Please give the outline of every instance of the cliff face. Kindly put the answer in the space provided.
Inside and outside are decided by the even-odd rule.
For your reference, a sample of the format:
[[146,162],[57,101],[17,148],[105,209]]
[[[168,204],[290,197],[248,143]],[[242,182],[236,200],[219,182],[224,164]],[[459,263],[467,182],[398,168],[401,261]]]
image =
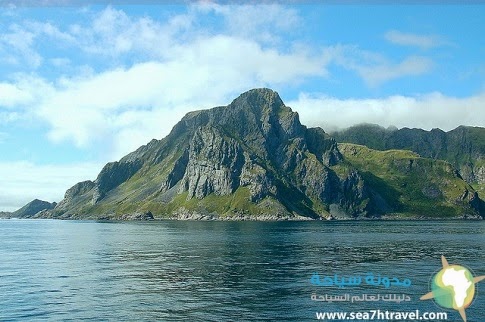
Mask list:
[[[227,106],[189,113],[175,126],[167,137],[161,140],[154,140],[118,161],[106,165],[95,180],[78,183],[67,191],[64,198],[50,214],[56,218],[125,218],[126,214],[151,214],[155,217],[253,219],[285,219],[352,218],[375,217],[394,211],[393,200],[374,187],[372,180],[366,180],[356,166],[344,159],[335,141],[321,129],[308,129],[300,123],[298,115],[283,103],[277,93],[268,89],[255,89],[242,94]],[[468,200],[459,205],[461,211],[452,212],[457,215],[478,216],[479,209],[468,205]]]
[[340,143],[352,143],[366,146],[373,149],[382,150],[398,149],[405,150],[409,150],[417,153],[423,157],[448,161],[459,170],[460,175],[470,184],[485,185],[485,128],[461,126],[448,132],[437,129],[427,131],[420,129],[411,129],[407,128],[399,129],[386,129],[376,125],[365,124],[352,127],[343,131],[332,133],[332,136]]

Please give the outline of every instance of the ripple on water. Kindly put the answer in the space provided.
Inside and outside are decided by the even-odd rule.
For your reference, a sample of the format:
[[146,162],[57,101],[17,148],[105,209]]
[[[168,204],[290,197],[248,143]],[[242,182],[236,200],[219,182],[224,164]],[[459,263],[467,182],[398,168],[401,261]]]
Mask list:
[[[483,275],[485,228],[484,222],[292,222],[270,223],[248,222],[183,222],[171,221],[144,223],[127,222],[112,223],[36,220],[9,220],[0,223],[0,275],[0,320],[38,319],[59,320],[159,320],[182,321],[197,319],[205,321],[237,320],[300,321],[313,320],[315,311],[323,308],[310,300],[311,292],[322,291],[309,284],[310,274],[362,274],[371,272],[411,279],[414,285],[408,290],[414,299],[411,303],[390,309],[405,309],[440,310],[430,302],[418,301],[419,296],[427,292],[430,277],[440,266],[440,255],[445,254],[450,261],[470,266],[476,275]],[[482,309],[485,305],[485,296],[478,296],[467,312],[469,316],[485,320]],[[355,309],[357,308],[334,303],[328,304],[327,309]]]

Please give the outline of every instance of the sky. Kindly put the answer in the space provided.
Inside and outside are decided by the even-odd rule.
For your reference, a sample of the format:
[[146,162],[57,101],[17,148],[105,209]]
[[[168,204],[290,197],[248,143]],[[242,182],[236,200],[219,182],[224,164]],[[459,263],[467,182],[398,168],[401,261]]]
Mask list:
[[71,0],[17,1],[0,0],[0,211],[13,211],[35,198],[59,202],[67,189],[79,181],[94,180],[105,163],[117,160],[154,138],[163,139],[186,112],[228,104],[242,92],[259,87],[267,87],[277,91],[285,103],[300,115],[301,122],[308,126],[319,126],[328,132],[362,123],[372,123],[387,126],[450,130],[460,125],[485,126],[485,4],[480,1],[454,2],[426,1],[414,2],[344,1],[268,2],[261,4],[244,4],[250,2],[172,1],[75,1]]

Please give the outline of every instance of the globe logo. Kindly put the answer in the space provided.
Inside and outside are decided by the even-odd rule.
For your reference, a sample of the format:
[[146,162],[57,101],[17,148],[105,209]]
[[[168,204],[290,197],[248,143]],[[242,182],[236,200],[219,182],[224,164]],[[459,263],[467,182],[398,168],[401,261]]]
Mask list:
[[443,268],[436,274],[434,276],[431,283],[431,291],[420,298],[421,300],[432,299],[440,306],[445,308],[458,310],[464,322],[466,322],[466,315],[465,310],[473,301],[475,293],[475,284],[484,279],[485,279],[485,276],[473,277],[472,273],[465,267],[460,265],[449,265],[445,257],[441,257]]
[[461,308],[467,308],[473,300],[475,292],[475,288],[472,275],[468,269],[462,266],[456,265],[451,265],[440,270],[434,277],[432,283],[432,292],[436,303],[443,307],[458,310]]

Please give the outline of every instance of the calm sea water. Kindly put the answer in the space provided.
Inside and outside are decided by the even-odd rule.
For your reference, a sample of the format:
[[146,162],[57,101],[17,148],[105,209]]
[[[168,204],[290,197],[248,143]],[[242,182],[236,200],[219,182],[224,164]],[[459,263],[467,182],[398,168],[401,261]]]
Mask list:
[[[444,254],[450,263],[462,264],[472,269],[475,275],[485,275],[485,222],[389,222],[379,221],[351,222],[201,222],[179,221],[145,222],[110,222],[31,220],[0,220],[0,321],[26,320],[193,321],[316,321],[316,312],[345,311],[360,311],[374,309],[399,311],[416,310],[442,312],[432,301],[419,301],[419,297],[429,291],[429,279],[441,267],[440,256]],[[310,283],[311,274],[350,276],[370,272],[390,277],[409,278],[412,282],[411,287],[348,286],[344,288],[315,286]],[[394,293],[410,295],[411,301],[399,303],[381,302],[318,302],[311,299],[312,294],[350,295],[360,293]],[[474,302],[466,311],[470,321],[485,322],[485,281],[477,285],[477,295]],[[451,310],[448,321],[460,321],[459,314]]]

